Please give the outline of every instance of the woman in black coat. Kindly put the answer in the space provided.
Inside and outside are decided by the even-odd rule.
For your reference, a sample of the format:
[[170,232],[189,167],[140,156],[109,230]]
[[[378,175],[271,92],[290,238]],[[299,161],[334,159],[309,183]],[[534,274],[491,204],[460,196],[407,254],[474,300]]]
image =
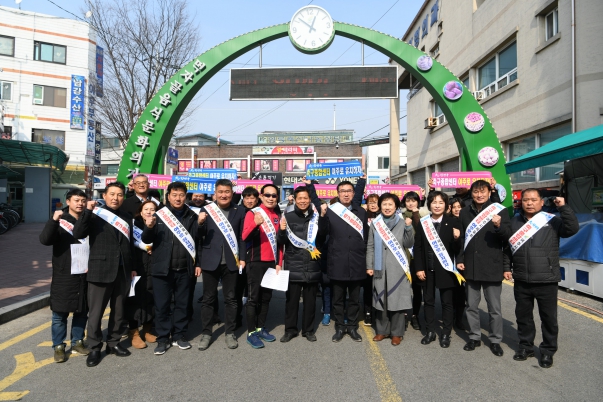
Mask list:
[[430,240],[425,232],[430,221],[444,246],[443,252],[447,254],[449,266],[454,267],[454,255],[461,246],[460,233],[460,222],[456,219],[445,214],[448,207],[448,195],[439,191],[432,191],[427,198],[427,206],[432,214],[421,219],[420,224],[415,236],[414,255],[415,260],[414,265],[416,275],[424,287],[424,311],[427,329],[427,333],[420,343],[426,345],[436,340],[435,325],[435,289],[439,288],[442,307],[442,319],[443,323],[442,334],[440,338],[440,346],[446,349],[450,344],[450,338],[453,322],[453,299],[454,289],[459,286],[459,281],[456,275],[443,267],[432,248],[433,236]]
[[[309,190],[305,187],[298,187],[294,192],[295,205],[294,210],[285,214],[281,220],[278,236],[278,243],[286,245],[281,264],[289,273],[289,283],[286,295],[285,322],[285,333],[279,341],[287,342],[298,335],[297,323],[298,319],[299,301],[303,291],[304,305],[302,323],[302,335],[310,341],[316,341],[314,325],[316,298],[319,284],[322,280],[322,273],[317,254],[311,254],[307,246],[313,242],[308,237],[308,231],[311,225],[316,232],[316,237],[313,241],[314,245],[323,243],[326,232],[326,227],[324,218],[320,216],[321,212],[311,205]],[[287,225],[293,234],[292,238],[296,241],[307,242],[303,248],[293,244],[288,235]]]

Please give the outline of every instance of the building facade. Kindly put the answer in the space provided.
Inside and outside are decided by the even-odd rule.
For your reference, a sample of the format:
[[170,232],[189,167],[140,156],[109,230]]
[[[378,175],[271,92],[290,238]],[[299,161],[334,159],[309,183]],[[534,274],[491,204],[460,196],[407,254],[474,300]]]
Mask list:
[[[492,122],[503,147],[506,159],[510,161],[526,153],[568,134],[603,123],[603,49],[598,45],[603,35],[603,2],[596,0],[537,0],[529,1],[507,0],[478,0],[457,2],[449,0],[426,0],[402,39],[436,59],[452,71],[479,102]],[[407,98],[408,165],[407,172],[393,177],[396,182],[424,185],[433,171],[458,171],[460,167],[459,153],[444,115],[431,96],[407,71],[403,71],[400,80],[400,88],[409,90]],[[518,190],[529,187],[554,188],[559,186],[558,172],[563,169],[563,163],[511,174],[512,190]],[[575,14],[575,32],[572,28],[572,14]]]
[[[390,155],[390,145],[388,139],[387,143],[381,144],[369,145],[364,147],[364,151],[366,162],[366,171],[368,184],[389,184],[391,180],[390,177],[390,164],[391,160]],[[399,150],[399,166],[404,166],[407,164],[406,147],[406,143],[400,143]]]

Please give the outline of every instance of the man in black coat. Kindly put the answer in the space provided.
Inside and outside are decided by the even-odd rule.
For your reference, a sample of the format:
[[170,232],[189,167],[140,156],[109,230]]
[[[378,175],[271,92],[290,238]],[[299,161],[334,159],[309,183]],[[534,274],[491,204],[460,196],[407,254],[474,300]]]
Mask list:
[[157,198],[153,197],[149,194],[149,184],[148,177],[142,174],[139,174],[133,179],[132,184],[134,190],[134,194],[125,199],[121,207],[121,210],[130,214],[132,219],[134,218],[142,202],[146,200],[153,200],[156,204],[158,209],[162,208],[163,204]]
[[[491,186],[486,180],[477,180],[471,185],[472,203],[461,210],[460,217],[462,231],[461,235],[464,239],[464,251],[462,248],[456,258],[457,268],[466,279],[467,307],[466,313],[470,329],[469,334],[469,342],[464,346],[464,350],[471,351],[481,345],[481,335],[479,309],[482,288],[487,302],[490,319],[490,330],[489,334],[490,348],[493,354],[497,356],[503,356],[503,351],[500,345],[503,334],[503,320],[501,308],[502,279],[511,280],[511,272],[503,267],[503,253],[511,234],[511,227],[508,211],[499,204],[494,204],[490,201],[491,193]],[[495,211],[487,215],[479,215],[491,210]]]
[[[540,351],[539,365],[544,368],[550,368],[553,364],[553,356],[557,350],[558,324],[557,319],[558,283],[561,279],[559,257],[559,239],[573,236],[579,229],[579,223],[574,213],[562,197],[556,197],[554,201],[561,218],[540,212],[545,204],[538,189],[527,189],[522,192],[522,212],[511,219],[512,234],[510,239],[512,258],[505,258],[505,269],[512,269],[516,307],[515,311],[519,341],[519,348],[514,356],[514,360],[522,361],[534,356],[534,342],[536,330],[533,318],[534,298],[538,304],[543,340],[539,347]],[[530,227],[541,227],[536,231],[528,231]],[[534,218],[536,222],[525,225]]]
[[[173,182],[167,188],[167,197],[168,205],[159,211],[152,217],[145,220],[145,226],[141,238],[144,243],[153,245],[151,260],[151,272],[153,284],[155,307],[155,329],[157,336],[157,346],[153,353],[157,355],[163,355],[172,345],[184,350],[192,347],[184,336],[187,330],[189,321],[188,306],[192,276],[200,276],[200,269],[197,263],[197,247],[199,236],[198,216],[185,205],[187,189],[185,184],[181,182]],[[173,297],[174,304],[173,311],[169,308]],[[170,333],[173,338],[170,345]]]
[[50,308],[52,312],[52,325],[51,329],[54,352],[54,360],[59,363],[66,361],[65,343],[67,332],[67,320],[70,312],[73,312],[71,332],[71,353],[88,355],[90,351],[85,346],[83,342],[85,328],[87,320],[87,312],[86,293],[87,289],[86,274],[71,274],[71,245],[87,247],[73,237],[73,226],[86,207],[86,195],[81,189],[72,189],[67,192],[66,197],[67,208],[55,211],[52,218],[48,221],[39,237],[41,244],[48,246],[53,246],[52,267],[53,271],[50,292]]
[[130,352],[119,344],[121,336],[125,329],[124,300],[127,295],[132,278],[136,275],[136,270],[133,265],[132,252],[132,228],[130,215],[120,210],[123,200],[125,188],[120,182],[114,182],[107,185],[103,194],[106,205],[95,211],[95,201],[88,201],[87,208],[74,225],[73,234],[76,239],[82,239],[89,237],[90,252],[87,276],[88,286],[88,298],[89,314],[87,334],[89,347],[91,351],[86,362],[89,367],[96,366],[100,361],[100,355],[103,340],[101,322],[107,303],[110,303],[106,354],[114,354],[121,357],[129,356]]
[[[283,260],[280,265],[289,272],[289,282],[286,294],[285,321],[285,333],[279,341],[288,342],[298,335],[298,321],[299,301],[303,290],[303,300],[302,335],[310,341],[316,341],[314,326],[316,299],[319,284],[322,280],[322,273],[318,256],[314,259],[307,247],[301,247],[294,245],[288,237],[287,226],[297,238],[307,242],[310,224],[314,220],[313,228],[315,235],[314,248],[323,242],[326,235],[326,228],[324,216],[326,212],[326,205],[315,212],[311,205],[310,193],[306,186],[295,188],[293,196],[295,202],[293,211],[285,213],[280,223],[280,229],[278,233],[278,242],[284,245],[284,251]],[[320,215],[315,219],[315,213]]]
[[[342,181],[337,187],[339,202],[330,206],[325,216],[329,236],[328,245],[329,251],[327,265],[327,274],[332,284],[332,315],[335,321],[335,333],[332,340],[338,343],[347,332],[354,341],[361,342],[363,338],[357,333],[359,316],[359,295],[362,282],[366,277],[366,246],[368,231],[366,212],[358,203],[352,202],[354,197],[354,187],[350,181]],[[344,303],[347,291],[349,295],[347,306],[347,324],[344,318]],[[342,216],[334,211],[333,208],[341,208]],[[347,209],[352,214],[343,214],[343,209]]]
[[[202,332],[199,346],[199,350],[206,350],[210,345],[218,294],[218,286],[221,280],[224,299],[225,331],[225,341],[229,349],[234,349],[238,347],[238,343],[234,333],[236,326],[237,309],[236,288],[239,273],[245,266],[245,259],[246,251],[245,244],[242,240],[242,232],[246,212],[245,208],[232,203],[233,191],[233,186],[231,181],[227,179],[218,179],[215,185],[216,203],[202,208],[199,214],[200,232],[203,237],[198,257],[203,283],[203,299],[201,307]],[[226,236],[230,238],[237,252],[236,256]],[[222,223],[224,219],[230,223],[230,227]]]

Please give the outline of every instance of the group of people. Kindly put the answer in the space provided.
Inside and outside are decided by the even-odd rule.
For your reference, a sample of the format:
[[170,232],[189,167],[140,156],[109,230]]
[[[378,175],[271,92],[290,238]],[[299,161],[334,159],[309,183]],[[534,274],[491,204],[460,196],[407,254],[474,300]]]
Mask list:
[[[124,201],[125,189],[121,183],[110,183],[103,194],[104,206],[88,200],[80,189],[67,192],[67,208],[55,212],[40,236],[41,243],[53,246],[53,275],[51,287],[52,336],[56,362],[66,361],[67,316],[72,314],[71,353],[87,354],[88,367],[99,365],[103,343],[101,319],[110,304],[106,354],[131,355],[119,342],[126,333],[136,349],[157,342],[153,354],[162,355],[171,347],[191,349],[186,333],[193,316],[194,289],[198,278],[202,277],[200,350],[209,349],[218,315],[218,286],[222,284],[225,343],[230,350],[239,347],[235,331],[246,320],[248,345],[257,349],[277,339],[265,328],[273,291],[260,285],[269,268],[289,271],[282,342],[288,342],[299,335],[298,314],[301,296],[303,300],[301,335],[311,342],[316,341],[316,301],[320,286],[322,292],[323,326],[335,322],[334,342],[339,342],[348,334],[353,341],[363,341],[358,331],[361,314],[360,292],[364,289],[364,325],[374,325],[376,342],[390,337],[392,346],[400,345],[408,325],[421,330],[418,314],[423,303],[427,331],[420,343],[427,345],[436,340],[435,289],[439,289],[442,312],[441,347],[448,348],[453,324],[462,330],[465,308],[470,335],[464,350],[471,351],[482,344],[478,306],[483,289],[490,316],[490,348],[496,356],[502,356],[501,280],[515,279],[516,313],[520,346],[513,359],[524,360],[534,355],[533,299],[538,302],[544,339],[540,347],[540,366],[550,368],[557,345],[556,297],[559,278],[558,237],[569,237],[578,231],[577,219],[561,197],[554,200],[562,217],[541,213],[543,201],[538,190],[526,189],[522,196],[523,212],[510,219],[507,210],[495,201],[489,182],[479,180],[452,200],[442,191],[430,190],[423,208],[419,194],[410,191],[401,200],[394,194],[369,195],[364,210],[362,202],[365,178],[359,179],[356,187],[347,180],[337,185],[337,197],[323,204],[310,180],[294,190],[292,206],[282,213],[278,208],[279,188],[269,183],[259,191],[248,186],[238,198],[229,179],[216,180],[214,202],[207,202],[204,195],[195,193],[187,206],[187,185],[176,181],[167,186],[165,204],[150,194],[147,176],[138,174],[132,182],[134,192]],[[87,247],[89,253],[87,274],[71,274],[71,254],[78,247]],[[83,340],[86,323],[88,327],[87,347]],[[135,296],[127,297],[132,285]]]

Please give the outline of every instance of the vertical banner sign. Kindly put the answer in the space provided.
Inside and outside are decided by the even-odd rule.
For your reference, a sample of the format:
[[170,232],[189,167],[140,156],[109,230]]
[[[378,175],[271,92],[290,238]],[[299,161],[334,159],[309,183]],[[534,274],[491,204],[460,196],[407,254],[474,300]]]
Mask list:
[[96,138],[95,121],[91,118],[89,118],[88,121],[87,133],[87,137],[86,156],[94,157],[95,155],[95,146]]
[[101,122],[97,121],[95,123],[95,146],[94,161],[94,165],[100,165],[101,163]]
[[177,149],[169,147],[168,149],[167,156],[167,163],[170,164],[174,165],[178,165],[178,161],[179,153]]
[[99,97],[103,97],[103,75],[104,53],[103,48],[97,45],[96,50],[96,79],[97,83],[96,88],[96,95]]
[[85,83],[85,78],[82,76],[72,75],[71,80],[71,92],[70,96],[71,100],[70,107],[70,129],[84,130],[84,115]]

